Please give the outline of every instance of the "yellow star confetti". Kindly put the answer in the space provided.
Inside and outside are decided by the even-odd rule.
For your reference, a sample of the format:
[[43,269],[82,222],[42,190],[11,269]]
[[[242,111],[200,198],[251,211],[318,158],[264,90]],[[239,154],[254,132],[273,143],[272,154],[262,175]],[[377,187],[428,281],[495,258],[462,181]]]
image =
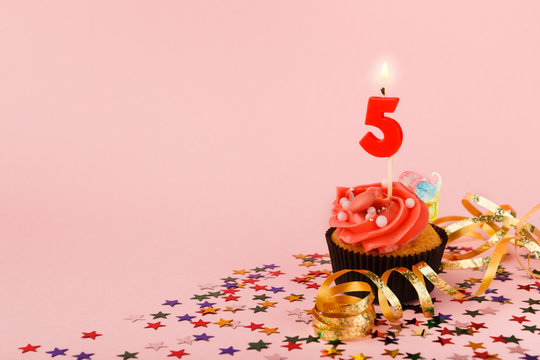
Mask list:
[[270,328],[266,327],[263,329],[259,330],[259,332],[263,332],[267,334],[268,335],[275,333],[280,333],[276,330],[279,328],[275,327],[277,328]]
[[283,298],[286,299],[290,301],[291,302],[298,301],[302,301],[303,299],[303,295],[298,295],[292,294]]
[[398,349],[392,350],[384,349],[385,353],[384,353],[380,355],[387,356],[392,356],[390,357],[394,358],[398,355],[402,355],[404,354],[400,353]]
[[419,336],[423,337],[427,335],[431,335],[432,333],[427,331],[424,329],[420,330],[413,330],[413,336]]
[[342,353],[343,349],[338,349],[335,347],[333,347],[329,349],[324,349],[320,351],[324,354],[320,357],[323,357],[328,356],[333,358],[336,355],[341,355],[341,351]]
[[203,315],[210,314],[216,314],[218,310],[221,310],[218,308],[213,308],[211,305],[210,307],[206,307],[201,309],[203,311]]
[[240,270],[233,270],[233,274],[236,274],[243,275],[247,273],[248,273],[250,272],[244,269]]
[[214,324],[216,324],[220,326],[220,328],[224,326],[232,326],[232,321],[234,320],[225,320],[221,318],[220,319],[218,322],[214,322]]
[[480,282],[483,280],[479,278],[474,278],[472,277],[466,280],[472,283],[475,283]]
[[367,356],[362,353],[358,354],[360,355],[354,355],[356,356],[351,355],[351,360],[366,360],[372,358],[371,356]]
[[239,307],[235,308],[231,307],[227,307],[222,311],[230,311],[234,313],[236,313],[238,311],[245,310],[242,308],[237,308]]
[[483,347],[483,342],[476,343],[469,341],[469,344],[467,345],[463,345],[466,347],[470,347],[474,350],[481,348],[485,349],[484,345]]
[[266,301],[258,303],[258,305],[262,306],[263,307],[275,307],[275,304],[277,304],[277,302],[271,302],[267,300]]

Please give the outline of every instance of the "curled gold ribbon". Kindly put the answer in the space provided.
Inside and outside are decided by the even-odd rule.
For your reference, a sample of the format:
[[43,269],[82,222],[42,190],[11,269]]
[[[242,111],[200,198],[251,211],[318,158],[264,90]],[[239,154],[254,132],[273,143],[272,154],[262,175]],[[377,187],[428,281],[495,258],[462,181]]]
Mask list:
[[[391,273],[395,271],[405,277],[416,290],[424,316],[431,317],[434,313],[433,303],[425,284],[424,278],[448,296],[459,300],[469,298],[465,294],[449,285],[425,262],[421,261],[409,269],[402,267],[392,268],[383,273],[380,277],[368,270],[341,270],[328,277],[319,288],[312,313],[315,333],[324,339],[347,339],[363,337],[371,333],[375,320],[375,311],[372,304],[375,297],[368,282],[354,281],[332,286],[335,279],[348,272],[354,272],[364,275],[377,286],[379,302],[383,316],[390,321],[396,321],[402,317],[403,309],[399,299],[386,284]],[[507,244],[512,242],[516,251],[518,246],[528,249],[528,269],[523,265],[515,252],[518,261],[531,277],[540,278],[532,269],[530,263],[531,255],[540,260],[540,230],[527,222],[534,212],[540,210],[540,203],[532,209],[521,219],[516,218],[514,210],[508,205],[499,206],[483,197],[469,192],[462,201],[463,205],[474,217],[449,216],[437,219],[433,223],[445,228],[449,238],[448,244],[465,236],[484,241],[480,246],[464,254],[443,255],[448,260],[441,263],[442,269],[463,269],[487,266],[484,276],[477,290],[472,296],[478,296],[488,289],[496,274],[499,265],[507,254]],[[359,291],[369,294],[362,298],[345,294]],[[476,256],[493,248],[491,256]],[[483,213],[477,206],[487,209]],[[488,240],[484,240],[483,232],[488,236]],[[452,223],[445,227],[441,224]]]

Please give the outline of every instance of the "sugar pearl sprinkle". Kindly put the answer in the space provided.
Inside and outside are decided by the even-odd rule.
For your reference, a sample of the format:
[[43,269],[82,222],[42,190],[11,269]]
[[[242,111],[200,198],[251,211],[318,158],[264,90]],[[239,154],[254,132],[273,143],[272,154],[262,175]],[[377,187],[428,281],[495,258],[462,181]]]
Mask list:
[[415,200],[412,198],[407,198],[405,201],[405,206],[408,208],[413,208],[415,205]]
[[382,227],[386,226],[388,222],[387,218],[383,215],[381,215],[377,217],[375,221],[377,226],[382,228]]
[[347,214],[345,212],[341,211],[337,214],[337,219],[340,221],[346,221],[347,219]]
[[339,202],[343,209],[347,210],[348,209],[350,205],[350,201],[346,198],[344,197],[342,198],[341,198]]

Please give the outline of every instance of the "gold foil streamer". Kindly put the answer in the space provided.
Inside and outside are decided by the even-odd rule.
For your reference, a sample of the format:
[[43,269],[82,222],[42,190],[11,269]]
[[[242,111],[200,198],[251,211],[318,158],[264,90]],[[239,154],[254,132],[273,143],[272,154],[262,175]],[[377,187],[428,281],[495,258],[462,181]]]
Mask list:
[[[433,303],[425,285],[424,277],[447,295],[456,299],[464,299],[468,296],[449,285],[428,265],[423,260],[409,269],[402,267],[389,269],[380,277],[368,270],[344,270],[334,273],[325,280],[318,291],[313,312],[313,324],[315,333],[325,340],[337,339],[343,340],[363,337],[371,333],[375,319],[375,312],[373,305],[374,295],[368,283],[361,281],[353,281],[338,285],[331,286],[335,279],[348,272],[356,272],[365,276],[377,286],[380,307],[384,317],[391,321],[398,321],[402,316],[403,310],[398,298],[386,284],[391,273],[398,272],[408,280],[417,291],[423,313],[427,318],[434,315]],[[540,260],[540,230],[527,222],[533,213],[540,210],[540,203],[536,206],[521,219],[516,218],[515,213],[509,205],[500,206],[479,195],[468,193],[461,202],[474,217],[469,218],[457,216],[439,218],[433,223],[439,225],[451,222],[445,229],[449,237],[448,244],[463,237],[470,237],[484,241],[480,246],[464,254],[443,256],[449,260],[442,263],[442,269],[464,269],[488,266],[479,287],[472,296],[477,296],[485,292],[495,277],[499,265],[507,254],[507,244],[513,241],[517,260],[531,277],[540,278],[531,268],[530,261],[531,255]],[[527,269],[521,262],[517,253],[517,246],[524,247],[529,251]],[[358,291],[366,292],[369,294],[363,298],[345,294]],[[492,248],[492,256],[474,257]],[[483,212],[474,205],[480,206],[488,211]],[[489,237],[487,242],[481,232]],[[501,227],[495,223],[502,223]]]

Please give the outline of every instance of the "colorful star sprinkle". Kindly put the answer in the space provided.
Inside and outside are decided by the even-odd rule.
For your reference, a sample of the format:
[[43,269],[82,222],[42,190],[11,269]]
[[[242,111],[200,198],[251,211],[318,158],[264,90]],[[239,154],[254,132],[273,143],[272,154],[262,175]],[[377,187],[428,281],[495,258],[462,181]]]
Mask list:
[[[18,348],[19,353],[43,352],[49,358],[68,358],[80,360],[91,360],[103,358],[138,359],[153,354],[163,358],[257,358],[269,360],[279,360],[307,358],[327,358],[339,360],[402,359],[420,360],[436,358],[458,360],[491,359],[540,359],[540,350],[536,345],[540,330],[540,282],[529,279],[520,268],[500,266],[491,287],[485,293],[456,301],[439,294],[435,304],[436,316],[425,318],[417,301],[403,304],[404,318],[398,322],[390,322],[382,316],[378,305],[375,326],[369,337],[361,341],[323,340],[313,331],[311,310],[317,290],[332,270],[328,255],[316,252],[307,255],[297,254],[291,264],[279,264],[270,262],[224,274],[218,280],[200,285],[191,293],[177,294],[186,301],[181,302],[173,297],[157,299],[153,309],[141,309],[145,315],[128,315],[125,325],[147,340],[139,344],[122,342],[122,334],[92,331],[82,332],[82,339],[96,340],[107,337],[107,341],[83,341],[89,348],[47,346],[45,351],[38,345],[29,344]],[[473,293],[482,281],[480,273],[474,270],[458,272],[446,271],[444,276],[463,290]],[[465,247],[451,246],[446,251],[455,255],[463,251]],[[106,350],[101,343],[115,344],[116,349]]]

